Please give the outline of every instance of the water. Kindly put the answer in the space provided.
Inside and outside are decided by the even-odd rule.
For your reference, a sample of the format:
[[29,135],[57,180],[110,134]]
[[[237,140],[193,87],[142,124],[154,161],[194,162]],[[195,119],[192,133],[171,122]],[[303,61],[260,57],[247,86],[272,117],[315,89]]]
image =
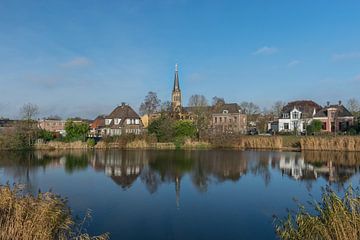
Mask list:
[[286,208],[295,209],[294,198],[304,202],[310,199],[309,193],[319,200],[322,187],[329,185],[341,194],[348,185],[359,186],[360,178],[360,153],[318,152],[310,152],[304,153],[286,152],[218,150],[194,151],[113,151],[83,152],[79,151],[22,153],[8,152],[0,152],[0,182],[18,182],[26,184],[26,190],[35,194],[39,189],[45,191],[50,189],[68,199],[75,215],[82,217],[87,209],[91,209],[93,218],[87,228],[89,233],[95,234],[111,232],[111,239],[276,239],[272,222],[273,215],[282,216],[286,214]]

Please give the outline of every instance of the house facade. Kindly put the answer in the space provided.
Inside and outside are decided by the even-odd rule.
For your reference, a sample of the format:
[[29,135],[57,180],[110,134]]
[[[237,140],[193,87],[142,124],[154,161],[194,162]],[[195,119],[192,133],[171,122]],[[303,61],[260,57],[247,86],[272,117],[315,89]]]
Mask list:
[[320,105],[310,100],[302,100],[290,102],[284,106],[279,117],[278,122],[278,131],[281,132],[298,132],[298,133],[306,131],[306,126],[310,123],[314,115],[321,109]]
[[342,132],[347,131],[350,127],[354,125],[354,117],[342,104],[340,100],[339,103],[334,105],[330,105],[329,101],[326,106],[316,113],[313,119],[314,119],[318,120],[322,122],[322,131],[325,132]]
[[241,109],[239,105],[235,103],[219,104],[214,107],[212,111],[211,118],[211,127],[214,133],[238,133],[245,134],[247,131],[247,118],[246,114],[243,114]]
[[117,136],[127,134],[141,134],[143,131],[143,124],[140,117],[129,105],[123,103],[114,109],[109,115],[105,117],[104,122],[104,126],[101,130],[104,136]]
[[49,119],[42,119],[38,121],[38,127],[41,129],[52,132],[60,133],[61,135],[65,135],[65,128],[66,120],[57,119],[53,118],[55,119],[47,118]]

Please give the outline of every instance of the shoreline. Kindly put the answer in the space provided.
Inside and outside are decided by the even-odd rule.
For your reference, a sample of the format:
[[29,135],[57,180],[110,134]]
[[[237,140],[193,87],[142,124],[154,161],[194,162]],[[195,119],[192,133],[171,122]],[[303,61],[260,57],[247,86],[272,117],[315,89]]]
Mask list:
[[297,152],[310,151],[329,151],[352,152],[360,152],[360,136],[313,136],[309,137],[301,136],[238,136],[232,139],[226,139],[216,138],[212,142],[208,141],[195,141],[187,140],[182,144],[177,144],[172,142],[160,143],[150,143],[142,139],[137,139],[125,142],[123,141],[112,141],[110,142],[100,141],[94,146],[90,146],[85,142],[78,141],[74,142],[68,142],[52,141],[45,143],[37,143],[30,149],[0,149],[2,151],[17,151],[40,150],[46,150],[50,151],[55,150],[82,150],[80,149],[86,150],[93,149],[97,150],[116,149],[124,149],[143,150],[147,149],[152,150],[174,150],[178,149],[185,150],[214,150],[218,149],[251,150],[293,151]]

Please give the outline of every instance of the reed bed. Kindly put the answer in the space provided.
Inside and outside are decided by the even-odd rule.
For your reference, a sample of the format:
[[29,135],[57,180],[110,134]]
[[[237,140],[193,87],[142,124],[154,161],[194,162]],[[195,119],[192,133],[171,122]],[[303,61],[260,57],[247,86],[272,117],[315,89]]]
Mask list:
[[83,226],[84,222],[80,224],[75,223],[71,215],[71,211],[67,206],[65,200],[50,192],[40,193],[36,196],[25,194],[19,184],[12,187],[8,185],[0,185],[0,240],[30,240],[34,239],[41,240],[47,240],[51,239],[58,240],[104,240],[109,238],[108,234],[93,237],[84,232]]
[[331,136],[333,137],[305,137],[300,139],[300,145],[302,150],[306,150],[335,151],[360,151],[360,137],[358,136],[339,136],[335,137]]
[[247,149],[281,149],[283,145],[283,140],[281,137],[261,136],[244,136],[239,138],[237,142],[237,146],[238,148]]
[[282,220],[276,219],[275,224],[277,234],[281,239],[288,240],[301,240],[305,239],[310,240],[355,240],[360,239],[360,197],[358,191],[356,191],[350,186],[345,193],[345,196],[342,198],[329,188],[326,188],[323,192],[321,202],[314,201],[311,205],[314,208],[309,211],[307,211],[305,207],[300,205],[298,212],[293,215],[290,212],[287,218]]

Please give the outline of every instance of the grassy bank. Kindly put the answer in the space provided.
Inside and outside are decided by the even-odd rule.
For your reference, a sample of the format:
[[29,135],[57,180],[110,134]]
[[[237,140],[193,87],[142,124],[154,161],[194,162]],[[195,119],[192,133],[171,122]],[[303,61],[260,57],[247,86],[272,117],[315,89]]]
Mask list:
[[99,142],[94,146],[90,146],[88,143],[79,141],[73,142],[64,142],[52,141],[45,143],[38,143],[33,146],[37,150],[51,150],[74,149],[90,149],[94,147],[96,149],[211,149],[224,148],[247,149],[289,150],[302,151],[308,150],[325,151],[356,151],[360,152],[360,136],[286,136],[257,136],[235,135],[225,135],[221,136],[216,136],[206,141],[194,141],[189,139],[179,142],[178,141],[161,143],[155,141],[151,138],[141,137],[120,137],[109,139],[105,139]]
[[101,240],[108,239],[108,235],[106,234],[97,237],[93,237],[81,231],[82,225],[76,224],[72,218],[70,209],[66,205],[65,201],[56,195],[50,192],[44,193],[40,193],[36,196],[24,194],[19,186],[14,186],[12,189],[9,185],[1,186],[0,184],[0,239],[5,240],[19,239],[24,240],[31,239],[46,240],[50,239],[65,240],[71,239],[75,240],[85,240],[96,239]]
[[276,219],[276,232],[281,239],[288,240],[300,240],[304,239],[313,240],[351,240],[360,239],[360,194],[349,187],[343,198],[339,197],[336,193],[329,189],[327,189],[323,192],[321,201],[319,202],[314,201],[312,204],[313,209],[309,211],[303,206],[299,206],[298,212],[294,214],[289,213],[287,218],[282,220]]

